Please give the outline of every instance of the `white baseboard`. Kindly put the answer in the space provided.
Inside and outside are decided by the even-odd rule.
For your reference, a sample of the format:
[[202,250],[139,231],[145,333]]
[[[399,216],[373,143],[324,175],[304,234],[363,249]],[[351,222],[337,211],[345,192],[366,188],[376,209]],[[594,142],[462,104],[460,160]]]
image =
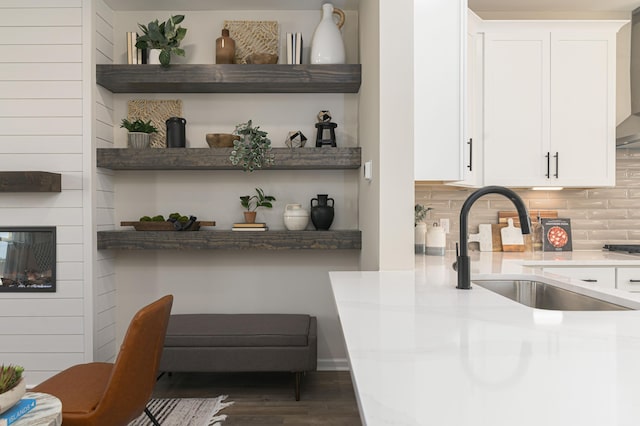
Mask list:
[[331,358],[327,359],[317,359],[317,371],[349,371],[350,369],[348,361],[346,358]]

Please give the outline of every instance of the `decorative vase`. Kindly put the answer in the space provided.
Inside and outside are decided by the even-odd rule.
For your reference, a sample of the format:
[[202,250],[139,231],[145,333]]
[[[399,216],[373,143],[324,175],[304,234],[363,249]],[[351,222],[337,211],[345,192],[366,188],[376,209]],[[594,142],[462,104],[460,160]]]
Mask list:
[[427,231],[425,222],[422,222],[415,225],[414,232],[414,240],[415,254],[419,254],[424,255],[425,253],[425,249],[426,233]]
[[284,223],[287,230],[295,231],[304,230],[306,229],[309,219],[309,212],[302,208],[301,204],[286,204],[284,212]]
[[[328,194],[318,194],[316,198],[311,199],[311,220],[316,230],[328,230],[333,222],[334,216],[334,201],[332,198],[328,198]],[[331,205],[327,204],[330,200]],[[315,200],[316,205],[313,204]]]
[[244,214],[245,223],[255,223],[257,211],[245,211]]
[[128,132],[128,147],[135,149],[142,149],[147,148],[150,144],[150,134],[142,132]]
[[216,64],[233,64],[235,55],[235,42],[229,35],[229,29],[223,29],[221,37],[216,39],[216,50],[215,54],[216,60]]
[[[344,23],[345,19],[345,13],[340,9],[336,8],[330,3],[325,3],[322,7],[322,17],[312,37],[310,64],[345,64],[345,51],[344,44],[340,30]],[[334,22],[333,15],[335,14],[339,15],[339,20],[337,24]]]
[[182,148],[186,147],[186,138],[185,133],[186,119],[179,117],[170,117],[165,121],[166,127],[166,148]]
[[23,397],[26,392],[26,384],[25,379],[23,376],[18,383],[13,388],[6,392],[0,394],[0,415],[6,411],[14,405]]
[[152,64],[159,65],[160,61],[159,57],[162,50],[160,49],[148,49],[148,53],[147,62],[148,64]]

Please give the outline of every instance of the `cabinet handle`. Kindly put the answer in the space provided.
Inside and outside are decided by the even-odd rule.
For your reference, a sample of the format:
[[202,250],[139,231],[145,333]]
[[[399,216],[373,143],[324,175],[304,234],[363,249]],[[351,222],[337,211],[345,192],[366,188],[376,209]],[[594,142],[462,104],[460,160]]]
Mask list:
[[550,154],[548,151],[545,156],[547,161],[547,171],[545,176],[546,178],[550,178]]
[[583,279],[582,281],[593,283],[595,283],[599,281],[596,279]]
[[473,153],[473,140],[471,137],[467,143],[469,146],[469,163],[467,167],[468,167],[469,171],[472,171]]
[[630,279],[629,282],[632,283],[640,283],[640,279]]
[[559,170],[558,171],[559,161],[559,154],[557,151],[554,156],[555,160],[555,172],[554,177],[557,178],[558,178]]

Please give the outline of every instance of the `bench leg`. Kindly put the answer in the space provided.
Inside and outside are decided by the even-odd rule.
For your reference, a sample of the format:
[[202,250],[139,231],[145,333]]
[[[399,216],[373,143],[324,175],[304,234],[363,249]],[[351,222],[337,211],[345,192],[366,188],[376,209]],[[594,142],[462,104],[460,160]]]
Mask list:
[[300,400],[300,386],[301,376],[301,372],[295,372],[295,400],[298,401]]

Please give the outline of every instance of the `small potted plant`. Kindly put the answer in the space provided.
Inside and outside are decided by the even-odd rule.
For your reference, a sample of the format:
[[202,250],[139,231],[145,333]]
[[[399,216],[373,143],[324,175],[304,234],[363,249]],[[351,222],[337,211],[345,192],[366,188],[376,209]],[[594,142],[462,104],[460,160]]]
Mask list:
[[26,391],[26,385],[21,373],[25,372],[23,367],[14,365],[2,365],[0,368],[0,414],[15,405],[24,395]]
[[[144,34],[137,39],[136,46],[139,49],[148,49],[148,63],[158,63],[165,67],[169,66],[172,53],[181,56],[185,56],[185,50],[179,47],[188,30],[177,25],[184,20],[184,15],[176,15],[169,18],[166,22],[160,23],[157,19],[151,22],[147,25],[137,24]],[[152,53],[152,50],[157,50],[158,52]]]
[[128,145],[133,148],[138,149],[142,149],[149,146],[151,133],[155,133],[159,130],[151,123],[151,120],[145,122],[144,120],[138,119],[131,121],[126,118],[122,120],[120,127],[128,130]]
[[424,223],[424,218],[425,220],[427,213],[432,209],[420,204],[415,204],[414,211],[415,214],[414,219],[414,248],[416,254],[425,254],[426,231],[427,231],[426,223]]
[[252,196],[249,195],[241,196],[240,197],[242,207],[246,209],[244,213],[245,223],[255,223],[256,213],[257,208],[262,207],[269,208],[273,208],[272,201],[276,201],[275,197],[269,195],[265,195],[264,191],[260,188],[255,188],[257,194]]
[[233,134],[241,136],[239,140],[234,141],[234,146],[231,152],[230,160],[233,165],[241,164],[244,171],[252,172],[257,168],[267,167],[274,163],[274,156],[271,152],[271,142],[266,132],[259,130],[259,126],[253,127],[251,119],[245,123],[238,124]]

